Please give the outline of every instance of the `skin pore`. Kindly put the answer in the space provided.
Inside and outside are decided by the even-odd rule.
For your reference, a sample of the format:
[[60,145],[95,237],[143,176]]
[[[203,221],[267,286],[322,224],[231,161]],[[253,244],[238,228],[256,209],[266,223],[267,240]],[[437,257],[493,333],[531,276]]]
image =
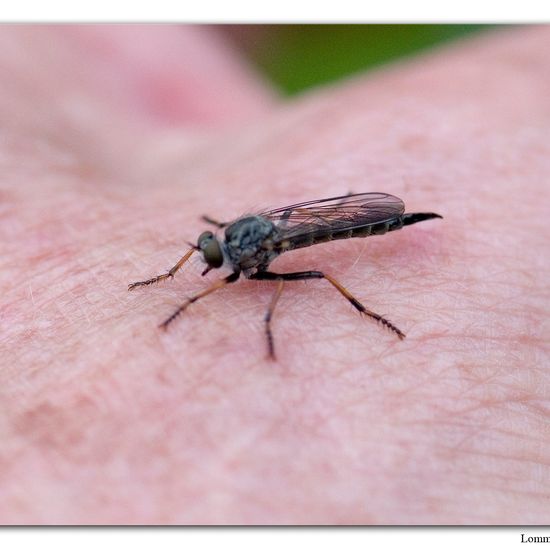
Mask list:
[[[0,54],[2,139],[0,143],[0,309],[3,329],[0,338],[0,518],[3,523],[473,524],[547,524],[550,470],[548,305],[550,301],[549,204],[550,143],[548,27],[494,32],[391,67],[282,102],[214,29],[202,27],[14,27],[2,28]],[[176,307],[226,274],[215,270],[202,278],[203,265],[195,255],[172,279],[129,293],[126,285],[169,270],[208,226],[199,216],[228,220],[250,211],[350,192],[391,192],[404,200],[408,211],[435,211],[445,217],[383,236],[334,242],[284,254],[270,266],[275,272],[322,270],[345,286],[363,304],[394,322],[408,336],[404,341],[357,313],[326,280],[286,282],[271,321],[278,362],[267,361],[263,319],[276,288],[274,281],[238,281],[192,305],[164,332],[157,327]]]

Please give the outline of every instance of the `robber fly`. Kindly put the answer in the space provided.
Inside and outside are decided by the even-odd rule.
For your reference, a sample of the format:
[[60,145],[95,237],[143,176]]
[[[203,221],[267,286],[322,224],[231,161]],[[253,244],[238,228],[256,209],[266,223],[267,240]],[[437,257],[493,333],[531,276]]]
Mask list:
[[381,235],[421,221],[443,217],[435,213],[405,213],[403,200],[384,193],[361,193],[299,203],[253,215],[247,215],[227,223],[217,221],[204,215],[203,221],[225,230],[223,238],[217,237],[210,231],[201,232],[197,242],[168,272],[147,280],[129,284],[128,291],[173,277],[195,251],[201,252],[207,266],[202,275],[212,270],[225,266],[232,270],[231,274],[219,280],[209,287],[189,298],[159,326],[164,329],[192,303],[238,280],[242,273],[248,279],[276,282],[276,288],[264,319],[269,358],[275,357],[271,320],[286,281],[325,279],[341,293],[359,312],[377,321],[403,339],[406,335],[387,319],[365,307],[351,293],[332,277],[320,271],[305,271],[286,273],[277,273],[269,270],[269,265],[282,253],[334,240]]

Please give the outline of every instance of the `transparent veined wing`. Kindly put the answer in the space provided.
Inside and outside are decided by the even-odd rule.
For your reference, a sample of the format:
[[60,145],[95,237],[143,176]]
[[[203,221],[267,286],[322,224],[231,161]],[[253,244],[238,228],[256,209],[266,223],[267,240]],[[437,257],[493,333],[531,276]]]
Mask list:
[[276,241],[303,237],[307,235],[316,238],[336,232],[358,228],[389,221],[399,217],[404,213],[404,204],[402,200],[395,196],[383,193],[362,193],[304,202],[260,213],[259,215],[265,217],[274,223],[278,229],[278,237]]

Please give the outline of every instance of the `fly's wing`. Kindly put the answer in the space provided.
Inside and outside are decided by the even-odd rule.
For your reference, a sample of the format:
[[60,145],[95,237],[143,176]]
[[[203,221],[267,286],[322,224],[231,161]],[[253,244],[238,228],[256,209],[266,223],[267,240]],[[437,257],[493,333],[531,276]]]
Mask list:
[[300,203],[264,212],[259,215],[267,218],[275,224],[278,230],[278,236],[274,239],[274,243],[285,240],[290,240],[309,235],[316,239],[336,232],[359,228],[391,220],[401,216],[404,212],[404,203],[397,197],[382,193],[361,193]]

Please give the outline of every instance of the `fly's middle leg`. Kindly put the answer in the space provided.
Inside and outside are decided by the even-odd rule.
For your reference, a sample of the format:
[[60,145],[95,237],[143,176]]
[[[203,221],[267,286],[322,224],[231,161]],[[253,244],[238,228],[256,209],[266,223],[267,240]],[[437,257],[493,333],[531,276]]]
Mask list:
[[314,279],[325,279],[333,286],[361,313],[375,320],[392,331],[401,339],[405,339],[405,334],[391,322],[380,315],[368,309],[362,304],[342,285],[332,277],[320,271],[310,271],[286,273],[277,273],[266,271],[259,271],[248,278],[259,280],[275,280],[292,281]]
[[189,305],[210,294],[224,287],[228,284],[237,281],[240,275],[240,272],[235,272],[224,278],[219,280],[209,287],[186,300],[181,306],[176,309],[172,315],[159,325],[159,328],[166,329],[170,323],[186,310]]
[[265,329],[268,345],[268,355],[270,359],[275,359],[274,342],[272,333],[271,328],[271,322],[274,311],[280,297],[281,296],[285,281],[281,278],[278,282],[277,287],[274,293],[266,314],[264,318],[265,325]]

